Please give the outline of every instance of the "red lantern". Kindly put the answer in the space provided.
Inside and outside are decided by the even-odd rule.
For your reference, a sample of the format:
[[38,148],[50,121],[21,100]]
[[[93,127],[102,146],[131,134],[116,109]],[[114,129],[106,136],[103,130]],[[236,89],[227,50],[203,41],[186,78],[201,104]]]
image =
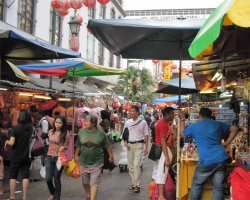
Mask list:
[[79,9],[82,7],[82,1],[80,0],[70,0],[70,4],[71,8],[76,9],[74,10]]
[[156,64],[160,61],[158,60],[152,60],[153,63]]
[[173,70],[176,70],[177,69],[177,65],[173,63],[171,66],[172,71]]
[[168,61],[164,60],[163,62],[162,60],[162,67],[164,67],[168,65]]
[[54,8],[60,8],[59,0],[52,0],[51,2],[51,6]]
[[96,2],[96,0],[84,0],[82,1],[85,6],[89,8],[91,8],[95,6]]
[[126,111],[127,109],[127,111],[131,109],[132,105],[129,103],[127,103],[124,108]]
[[59,15],[64,17],[65,16],[69,13],[69,10],[59,9],[58,12]]
[[108,3],[110,0],[97,0],[100,4],[104,5]]
[[83,19],[79,14],[78,16],[77,14],[76,19],[81,25],[83,21]]
[[136,83],[137,85],[140,84],[140,77],[136,77]]
[[71,50],[76,51],[80,50],[79,49],[79,38],[77,36],[73,36],[71,39],[70,46]]

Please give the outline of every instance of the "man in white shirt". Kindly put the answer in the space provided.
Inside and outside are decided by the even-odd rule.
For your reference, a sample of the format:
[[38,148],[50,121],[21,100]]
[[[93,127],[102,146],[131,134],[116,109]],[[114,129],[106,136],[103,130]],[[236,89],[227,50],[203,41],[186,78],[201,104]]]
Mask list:
[[131,119],[127,120],[124,126],[124,129],[128,127],[129,133],[128,143],[124,140],[124,144],[127,149],[128,168],[132,180],[132,184],[129,188],[130,190],[134,190],[135,194],[140,192],[140,178],[141,170],[140,166],[142,158],[142,154],[144,154],[144,156],[148,154],[148,139],[149,135],[147,122],[143,120],[139,119],[139,107],[135,105],[133,105],[130,110],[130,115]]

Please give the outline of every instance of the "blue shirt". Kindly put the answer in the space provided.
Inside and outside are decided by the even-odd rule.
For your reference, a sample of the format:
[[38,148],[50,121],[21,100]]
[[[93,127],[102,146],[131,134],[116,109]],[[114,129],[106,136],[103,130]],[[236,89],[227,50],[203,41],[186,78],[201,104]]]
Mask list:
[[206,166],[217,163],[225,161],[228,157],[228,155],[226,152],[225,148],[221,145],[222,135],[229,132],[231,125],[217,121],[212,120],[208,119],[204,119],[201,121],[191,125],[184,130],[183,129],[183,134],[186,136],[190,136],[194,138],[199,154],[199,160],[198,165],[202,166]]

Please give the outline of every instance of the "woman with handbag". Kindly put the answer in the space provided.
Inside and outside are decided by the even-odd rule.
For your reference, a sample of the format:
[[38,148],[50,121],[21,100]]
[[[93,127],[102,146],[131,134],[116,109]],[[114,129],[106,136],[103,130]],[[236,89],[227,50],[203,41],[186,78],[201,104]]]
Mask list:
[[18,125],[14,126],[11,130],[10,136],[10,140],[5,141],[5,150],[7,151],[9,146],[13,147],[12,148],[12,154],[10,162],[10,198],[7,200],[15,200],[16,180],[18,176],[19,170],[21,170],[22,183],[23,191],[23,200],[27,200],[27,193],[29,182],[30,170],[29,170],[31,163],[31,161],[29,157],[29,153],[30,139],[33,132],[33,127],[31,118],[31,114],[26,110],[20,110],[18,121]]
[[[48,135],[49,137],[49,147],[46,159],[46,182],[51,195],[48,199],[49,200],[60,200],[61,192],[61,180],[60,180],[62,172],[64,168],[62,165],[60,169],[57,168],[56,163],[57,163],[60,152],[66,150],[68,147],[70,137],[67,131],[67,125],[66,118],[60,115],[55,118],[54,125],[53,129],[50,130]],[[54,181],[54,185],[52,181],[54,177]]]

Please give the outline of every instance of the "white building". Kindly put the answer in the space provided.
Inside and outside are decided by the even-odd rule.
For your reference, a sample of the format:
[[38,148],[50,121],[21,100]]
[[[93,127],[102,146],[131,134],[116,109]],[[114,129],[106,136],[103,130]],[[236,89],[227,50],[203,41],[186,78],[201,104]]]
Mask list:
[[[12,30],[26,37],[46,41],[51,43],[52,33],[52,24],[54,24],[55,33],[55,40],[54,44],[70,50],[70,41],[71,35],[68,23],[74,14],[74,10],[71,8],[68,15],[62,17],[56,13],[52,18],[53,12],[51,5],[51,0],[0,0],[0,30]],[[126,15],[122,8],[122,0],[112,0],[104,7],[97,2],[95,6],[91,9],[89,9],[83,5],[76,13],[83,17],[83,22],[79,34],[80,45],[79,52],[81,53],[81,57],[97,64],[113,67],[120,68],[123,66],[120,58],[112,54],[106,49],[95,39],[93,35],[89,33],[86,27],[88,22],[89,18],[94,18],[98,19],[107,18],[124,18]],[[118,76],[111,76],[109,77],[92,77],[87,79],[91,81],[85,81],[89,86],[91,82],[97,82],[97,86],[103,89],[110,83],[115,84]],[[51,23],[53,18],[56,23]],[[82,83],[82,81],[78,80]]]

